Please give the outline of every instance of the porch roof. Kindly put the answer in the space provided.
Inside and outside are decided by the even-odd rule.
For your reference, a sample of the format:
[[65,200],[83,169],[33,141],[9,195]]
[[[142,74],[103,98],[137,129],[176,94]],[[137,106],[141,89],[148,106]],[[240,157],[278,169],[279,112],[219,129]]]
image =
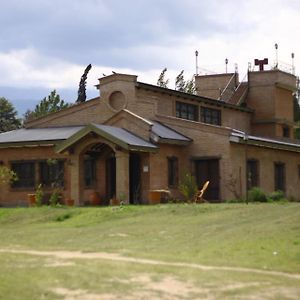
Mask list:
[[1,133],[0,136],[0,148],[12,146],[21,146],[35,144],[55,144],[60,141],[67,139],[75,133],[85,127],[83,126],[70,126],[66,127],[42,128],[19,129],[7,132]]
[[125,129],[113,126],[96,124],[93,123],[86,126],[71,136],[56,147],[57,152],[62,152],[73,145],[88,134],[92,133],[96,134],[113,143],[127,150],[135,151],[154,152],[159,148],[155,145],[126,130]]

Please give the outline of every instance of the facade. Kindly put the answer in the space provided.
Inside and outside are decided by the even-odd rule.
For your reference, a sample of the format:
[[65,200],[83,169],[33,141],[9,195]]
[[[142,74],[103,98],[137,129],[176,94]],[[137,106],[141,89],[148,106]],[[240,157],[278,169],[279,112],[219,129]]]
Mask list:
[[300,141],[293,138],[293,95],[296,85],[296,79],[294,75],[275,69],[270,71],[248,72],[248,82],[239,82],[238,73],[196,76],[196,95],[189,94],[144,83],[138,81],[136,75],[116,74],[100,78],[97,87],[101,92],[101,96],[27,123],[24,129],[17,130],[0,134],[0,164],[9,167],[17,173],[19,179],[12,184],[3,187],[0,196],[0,205],[4,206],[27,205],[28,194],[33,193],[41,182],[47,200],[53,189],[53,184],[59,188],[63,201],[74,200],[76,205],[83,205],[90,201],[90,196],[96,194],[103,204],[109,204],[110,200],[116,198],[127,203],[149,203],[151,191],[168,190],[172,198],[182,198],[178,188],[181,177],[187,172],[193,173],[200,188],[206,180],[211,181],[204,197],[209,201],[217,202],[245,196],[247,189],[257,185],[268,193],[281,189],[288,196],[300,200]]

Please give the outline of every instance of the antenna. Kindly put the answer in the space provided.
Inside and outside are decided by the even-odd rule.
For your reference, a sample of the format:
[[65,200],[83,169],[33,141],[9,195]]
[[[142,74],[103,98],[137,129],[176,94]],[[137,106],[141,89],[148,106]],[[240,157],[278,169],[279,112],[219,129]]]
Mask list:
[[226,73],[227,73],[228,59],[227,57],[225,60]]
[[251,69],[251,62],[248,62],[248,70],[250,73]]
[[235,63],[235,73],[238,73],[238,65],[239,64]]
[[292,71],[293,75],[295,75],[295,71],[294,58],[294,53],[291,53],[292,63]]
[[278,67],[278,45],[279,44],[275,43],[275,56],[276,54],[275,68],[276,70]]
[[196,63],[196,76],[198,76],[198,52],[196,49],[195,53]]

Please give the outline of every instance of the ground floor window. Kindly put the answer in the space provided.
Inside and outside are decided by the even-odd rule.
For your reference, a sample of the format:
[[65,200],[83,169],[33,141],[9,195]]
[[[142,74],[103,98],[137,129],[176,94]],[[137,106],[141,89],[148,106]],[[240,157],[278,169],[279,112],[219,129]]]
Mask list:
[[285,164],[283,163],[274,163],[274,188],[276,192],[278,190],[285,191]]
[[17,176],[17,180],[12,183],[12,187],[15,188],[33,188],[35,185],[35,166],[34,162],[12,162],[11,165],[11,169],[15,172]]
[[169,157],[167,158],[168,166],[168,186],[171,187],[177,187],[178,185],[178,158],[176,157]]
[[92,157],[89,157],[84,160],[84,179],[85,187],[91,187],[96,185],[96,159]]
[[248,160],[247,163],[247,188],[248,190],[254,187],[259,186],[259,178],[258,165],[258,161],[256,160]]
[[41,184],[46,187],[63,187],[64,185],[64,162],[60,160],[46,160],[48,161],[43,161],[39,163],[39,167],[40,181]]

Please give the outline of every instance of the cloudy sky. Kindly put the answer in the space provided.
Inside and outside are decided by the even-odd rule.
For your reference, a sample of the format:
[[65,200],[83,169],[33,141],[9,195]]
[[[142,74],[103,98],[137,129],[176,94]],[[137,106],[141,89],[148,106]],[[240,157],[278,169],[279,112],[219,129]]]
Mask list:
[[137,74],[139,81],[155,84],[159,74],[164,67],[168,68],[167,74],[172,89],[174,78],[184,68],[186,79],[190,79],[195,72],[195,50],[199,51],[199,70],[201,74],[225,71],[225,58],[229,59],[228,70],[232,72],[237,62],[241,78],[246,73],[248,62],[253,62],[254,58],[268,58],[271,64],[275,59],[274,43],[278,44],[278,56],[284,68],[289,68],[288,64],[292,64],[291,53],[295,53],[296,74],[300,74],[300,43],[298,39],[300,32],[300,0],[181,0],[18,0],[1,0],[0,21],[0,95],[10,99],[21,115],[28,108],[33,109],[35,104],[54,89],[68,102],[76,101],[79,80],[86,66],[91,63],[93,67],[88,75],[87,92],[88,99],[97,96],[98,92],[94,87],[103,73],[109,75],[112,71]]

